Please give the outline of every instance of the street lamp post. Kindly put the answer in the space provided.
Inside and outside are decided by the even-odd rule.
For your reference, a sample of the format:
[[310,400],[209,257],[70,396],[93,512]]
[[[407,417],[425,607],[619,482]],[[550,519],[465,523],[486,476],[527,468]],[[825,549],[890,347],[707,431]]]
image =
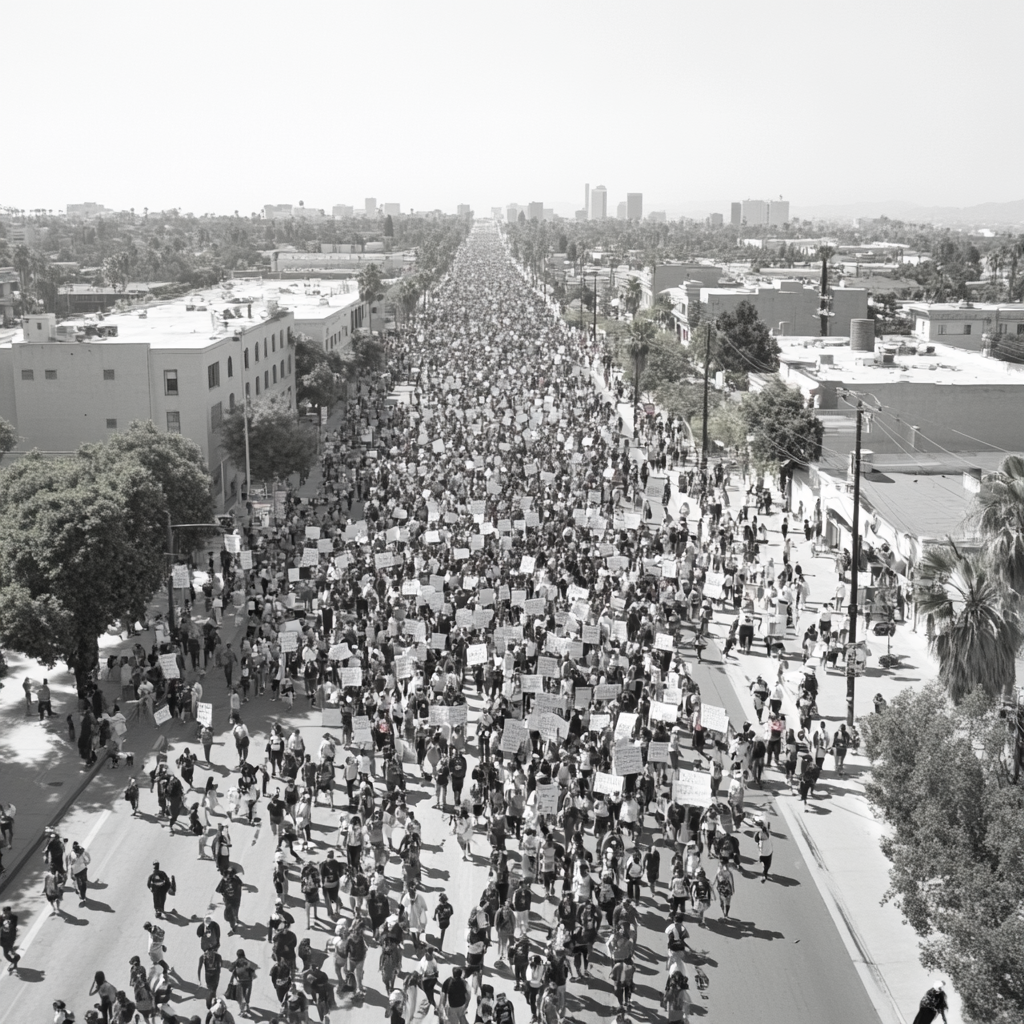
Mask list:
[[853,504],[852,541],[853,553],[851,569],[851,591],[849,607],[849,624],[846,668],[847,690],[847,725],[854,726],[854,704],[856,681],[857,598],[860,548],[859,529],[859,514],[863,404],[859,399],[856,408],[856,430],[853,475]]
[[596,330],[597,308],[597,290],[598,272],[596,269],[592,275],[594,280],[593,297],[593,316],[592,337],[592,341],[596,343]]
[[712,324],[709,320],[706,329],[706,346],[704,362],[703,381],[702,437],[702,445],[700,466],[701,496],[702,504],[706,493],[708,457],[708,424],[710,355],[712,332]]

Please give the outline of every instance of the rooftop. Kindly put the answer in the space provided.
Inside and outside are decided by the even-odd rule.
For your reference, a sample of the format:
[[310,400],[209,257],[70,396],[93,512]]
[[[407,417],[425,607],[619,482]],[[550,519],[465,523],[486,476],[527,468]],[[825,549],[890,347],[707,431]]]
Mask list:
[[930,303],[922,301],[916,301],[908,304],[907,308],[927,313],[946,312],[958,312],[979,311],[985,312],[1006,311],[1024,312],[1024,304],[1018,303],[981,303],[977,302],[965,303],[961,302],[951,303]]
[[[908,337],[890,336],[875,340],[875,352],[851,351],[848,337],[776,337],[780,347],[781,374],[785,378],[798,373],[821,382],[830,381],[851,386],[902,382],[953,385],[987,385],[1024,384],[1024,365],[1010,363],[973,352],[941,344],[919,343]],[[831,356],[832,363],[819,363],[821,355]],[[892,363],[882,363],[882,357],[891,352]]]
[[872,472],[863,474],[861,480],[861,497],[864,504],[884,518],[897,531],[917,538],[954,539],[970,539],[977,533],[970,521],[975,496],[964,487],[961,471],[940,475]]
[[[89,338],[89,344],[145,344],[161,349],[205,348],[213,341],[231,336],[238,329],[247,330],[274,319],[282,313],[292,312],[297,320],[324,318],[359,301],[358,289],[353,282],[322,282],[314,278],[308,280],[283,282],[250,280],[228,282],[216,288],[195,291],[173,301],[150,303],[127,311],[107,313],[102,319],[96,314],[60,320],[61,325],[90,325],[117,326],[117,337]],[[23,336],[20,330],[14,340],[20,342]]]

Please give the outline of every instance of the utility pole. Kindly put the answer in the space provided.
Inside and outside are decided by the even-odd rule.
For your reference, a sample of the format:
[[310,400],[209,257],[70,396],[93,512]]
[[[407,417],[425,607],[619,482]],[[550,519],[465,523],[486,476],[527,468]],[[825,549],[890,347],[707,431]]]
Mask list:
[[701,487],[701,500],[703,501],[706,491],[708,456],[708,418],[710,354],[712,331],[712,326],[710,320],[707,324],[706,337],[706,347],[704,363],[703,396],[702,427],[702,443],[700,467]]
[[597,293],[598,271],[595,270],[593,274],[594,281],[593,298],[593,314],[592,341],[596,342],[596,330],[597,308]]
[[173,635],[175,628],[175,609],[173,579],[174,553],[174,546],[170,510],[166,514],[167,518],[166,527],[166,538],[169,566],[167,590],[168,596],[168,621],[170,631]]
[[856,430],[853,475],[853,519],[852,526],[853,538],[852,542],[851,589],[849,608],[849,624],[846,653],[847,697],[847,725],[854,726],[854,704],[856,681],[856,648],[858,583],[860,546],[859,531],[859,513],[863,403],[858,399],[856,410]]

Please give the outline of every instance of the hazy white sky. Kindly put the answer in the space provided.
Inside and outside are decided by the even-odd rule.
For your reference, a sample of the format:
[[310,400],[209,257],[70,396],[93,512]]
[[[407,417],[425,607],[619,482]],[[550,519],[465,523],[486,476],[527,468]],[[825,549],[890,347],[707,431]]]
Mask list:
[[509,202],[582,203],[584,182],[608,186],[609,213],[628,191],[643,191],[645,211],[782,194],[795,205],[898,199],[925,204],[963,205],[1024,198],[1024,151],[1016,45],[1024,30],[1024,0],[889,0],[826,5],[819,2],[623,2],[392,0],[386,3],[120,2],[93,0],[88,4],[8,4],[3,14],[8,130],[0,164],[0,204],[58,209],[87,199],[115,207],[252,212],[266,203],[360,204],[366,196],[416,209],[472,204],[478,214]]

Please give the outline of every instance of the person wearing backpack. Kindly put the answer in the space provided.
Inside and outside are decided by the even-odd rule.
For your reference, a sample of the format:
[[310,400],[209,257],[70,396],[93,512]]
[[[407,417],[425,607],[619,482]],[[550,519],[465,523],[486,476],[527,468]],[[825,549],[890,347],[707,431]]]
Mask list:
[[495,925],[498,943],[496,966],[503,966],[516,930],[516,921],[515,914],[510,901],[506,901],[499,908],[495,916]]
[[674,969],[683,970],[685,953],[687,944],[688,932],[684,924],[684,916],[682,912],[676,912],[672,922],[665,930],[668,944],[668,956],[667,965],[669,972]]
[[699,867],[691,885],[691,897],[693,904],[693,908],[697,913],[699,926],[704,927],[704,916],[710,905],[711,895],[711,886],[703,867]]

